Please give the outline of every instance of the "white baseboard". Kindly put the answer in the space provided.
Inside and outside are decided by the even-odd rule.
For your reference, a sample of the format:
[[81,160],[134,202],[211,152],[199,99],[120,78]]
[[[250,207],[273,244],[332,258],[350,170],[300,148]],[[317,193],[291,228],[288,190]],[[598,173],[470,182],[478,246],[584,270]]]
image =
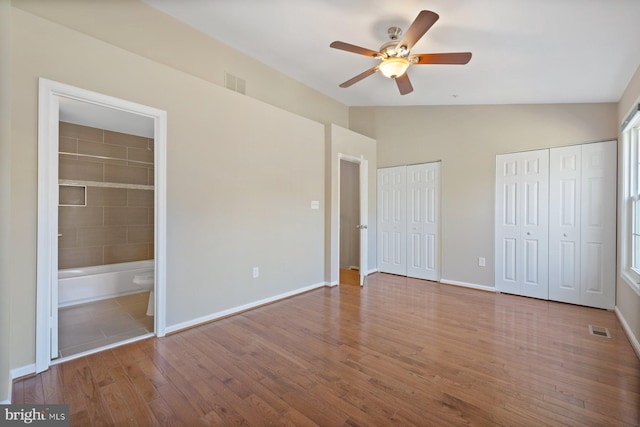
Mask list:
[[446,279],[440,279],[440,283],[451,285],[459,286],[469,288],[486,291],[491,292],[497,292],[496,288],[494,287],[489,286],[470,283],[450,280]]
[[225,310],[177,324],[165,327],[166,333],[171,333],[196,326],[202,324],[238,313],[270,303],[326,286],[327,282],[321,282],[316,284],[305,287],[264,299],[240,306]]
[[333,287],[338,286],[339,282],[340,281],[332,281],[334,282],[329,282],[325,283],[325,286],[328,287]]
[[631,344],[633,349],[635,352],[637,357],[640,359],[640,343],[627,322],[622,313],[616,306],[614,310]]
[[367,275],[370,275],[378,272],[378,270],[379,269],[376,268],[368,270]]
[[13,380],[31,374],[35,374],[36,370],[35,368],[35,364],[31,364],[10,370],[10,376],[8,386],[7,399],[0,401],[0,404],[12,404],[12,396]]
[[9,379],[8,389],[7,398],[6,400],[0,401],[0,405],[8,405],[12,403],[12,386],[13,384],[12,379]]
[[36,372],[36,365],[34,364],[30,364],[22,367],[16,368],[11,370],[10,372],[11,378],[12,380],[28,375],[35,374]]

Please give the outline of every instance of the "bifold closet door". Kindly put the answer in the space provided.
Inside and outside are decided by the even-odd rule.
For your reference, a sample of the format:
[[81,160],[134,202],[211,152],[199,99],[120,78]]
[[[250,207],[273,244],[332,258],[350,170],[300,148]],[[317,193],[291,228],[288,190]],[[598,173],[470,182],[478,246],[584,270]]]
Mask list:
[[429,163],[380,169],[377,173],[378,177],[378,271],[383,272],[430,280],[439,280],[439,210],[440,188],[440,162]]
[[580,304],[581,252],[581,205],[582,149],[580,145],[550,149],[550,181],[549,280],[549,300]]
[[496,235],[495,262],[495,277],[497,291],[544,299],[548,299],[548,252],[549,150],[538,150],[527,152],[500,155],[496,156],[496,207],[495,230]]
[[377,241],[378,261],[378,271],[406,276],[407,269],[406,258],[406,166],[390,168],[379,169],[377,173],[378,221],[378,237]]
[[582,146],[582,178],[581,251],[581,304],[593,307],[611,309],[615,308],[616,252],[616,216],[617,144],[616,140],[593,144],[586,144]]
[[616,141],[550,149],[550,208],[549,299],[600,308],[611,309],[615,306],[615,292],[616,172]]
[[439,200],[440,162],[407,166],[406,172],[407,196],[407,276],[435,281],[439,280],[439,258],[438,254],[439,226]]

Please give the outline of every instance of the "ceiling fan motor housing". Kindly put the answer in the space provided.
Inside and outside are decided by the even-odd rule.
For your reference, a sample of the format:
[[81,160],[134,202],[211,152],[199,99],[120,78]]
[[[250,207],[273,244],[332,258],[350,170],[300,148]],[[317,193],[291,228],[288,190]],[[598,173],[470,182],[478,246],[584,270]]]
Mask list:
[[402,31],[400,27],[396,27],[394,26],[388,28],[388,35],[391,40],[398,40],[401,35],[402,35]]
[[404,57],[406,58],[409,54],[409,50],[398,46],[399,42],[399,39],[402,34],[401,28],[397,27],[389,27],[388,30],[388,35],[391,40],[385,43],[381,46],[379,50],[386,58],[393,57]]

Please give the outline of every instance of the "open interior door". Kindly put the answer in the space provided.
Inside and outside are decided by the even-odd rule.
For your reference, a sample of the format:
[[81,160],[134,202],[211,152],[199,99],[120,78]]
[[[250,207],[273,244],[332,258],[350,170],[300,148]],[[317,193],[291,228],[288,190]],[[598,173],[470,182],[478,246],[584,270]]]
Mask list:
[[363,286],[368,270],[368,217],[368,161],[362,157],[361,158],[359,170],[360,202],[360,226],[359,224],[360,233],[360,286]]

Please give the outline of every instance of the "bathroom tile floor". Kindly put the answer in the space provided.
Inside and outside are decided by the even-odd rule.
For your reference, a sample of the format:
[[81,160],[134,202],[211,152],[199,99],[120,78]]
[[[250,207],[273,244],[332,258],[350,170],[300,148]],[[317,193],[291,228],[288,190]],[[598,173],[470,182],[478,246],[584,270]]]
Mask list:
[[153,332],[154,318],[146,315],[149,293],[148,291],[59,309],[58,317],[59,351],[60,357],[64,357],[118,342],[131,338]]

